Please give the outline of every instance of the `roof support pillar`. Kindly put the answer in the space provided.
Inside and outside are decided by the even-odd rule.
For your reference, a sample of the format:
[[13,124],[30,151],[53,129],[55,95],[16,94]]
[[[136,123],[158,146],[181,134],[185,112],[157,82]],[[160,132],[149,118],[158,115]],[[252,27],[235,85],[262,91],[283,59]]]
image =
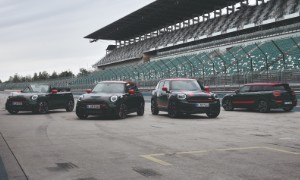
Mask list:
[[222,14],[221,10],[216,10],[212,13],[214,13],[214,18],[221,16]]
[[226,9],[227,11],[227,15],[232,13],[235,12],[235,8],[234,5],[230,5],[232,6],[228,6]]

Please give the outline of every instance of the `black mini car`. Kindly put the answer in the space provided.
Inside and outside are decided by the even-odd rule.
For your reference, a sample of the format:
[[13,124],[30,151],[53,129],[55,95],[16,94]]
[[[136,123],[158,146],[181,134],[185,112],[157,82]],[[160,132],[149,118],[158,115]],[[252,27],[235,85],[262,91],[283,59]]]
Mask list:
[[291,111],[297,104],[297,100],[295,92],[291,90],[289,84],[283,83],[253,83],[251,84],[246,84],[243,86],[233,94],[228,94],[223,98],[222,103],[223,108],[227,111],[231,111],[235,108],[246,108],[252,110],[257,110],[263,113],[269,112],[271,108],[276,109],[281,108],[285,111]]
[[117,118],[124,119],[130,113],[137,112],[137,115],[142,116],[144,113],[144,108],[145,104],[143,96],[139,91],[135,84],[133,82],[117,81],[102,81],[95,86],[93,90],[87,90],[87,93],[80,96],[78,100],[76,108],[76,112],[77,116],[81,119],[85,119],[90,115],[101,115],[99,116],[111,115]]
[[31,111],[34,113],[39,113],[43,114],[48,113],[49,110],[58,109],[65,109],[69,112],[74,110],[74,101],[73,94],[71,93],[69,88],[53,88],[49,85],[45,84],[31,84],[20,92],[15,92],[10,95],[7,100],[6,105],[6,109],[9,113],[14,114],[18,113],[20,111]]
[[167,111],[170,118],[174,118],[182,114],[191,114],[206,113],[209,118],[215,118],[219,115],[220,111],[220,102],[216,95],[208,91],[208,88],[204,88],[197,80],[193,79],[178,78],[176,79],[168,79],[162,80],[157,84],[156,89],[152,92],[151,105],[151,110],[153,115],[157,115],[161,111]]

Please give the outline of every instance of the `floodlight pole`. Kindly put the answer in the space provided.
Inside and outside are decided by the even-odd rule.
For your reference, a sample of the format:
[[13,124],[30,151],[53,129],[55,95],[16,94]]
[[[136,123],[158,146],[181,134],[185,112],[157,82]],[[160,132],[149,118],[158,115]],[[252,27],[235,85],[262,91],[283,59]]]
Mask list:
[[224,86],[225,86],[227,79],[226,75],[227,77],[227,68],[225,62],[225,61],[219,53],[215,50],[214,51],[219,58],[223,61],[223,64],[225,68],[225,82]]
[[201,62],[201,58],[200,60],[197,55],[195,56],[194,56],[202,65],[203,69],[202,67],[202,72],[203,82],[205,80],[204,71],[204,65],[202,61]]
[[238,79],[238,83],[240,87],[240,83],[239,72],[239,64],[238,66],[239,62],[239,61],[235,56],[230,50],[227,51],[233,56],[236,61],[237,67]]
[[183,56],[188,62],[190,64],[191,70],[191,77],[193,77],[194,69],[194,67],[191,62],[190,59],[185,56]]
[[265,61],[267,72],[267,82],[269,79],[269,69],[268,60],[267,56],[264,52],[259,46],[256,42],[255,44],[257,47],[265,57]]
[[251,82],[253,82],[253,60],[251,56],[250,57],[250,53],[249,55],[248,52],[241,46],[240,45],[241,48],[250,59],[250,63],[251,77]]
[[216,87],[216,78],[215,65],[213,59],[211,58],[204,52],[205,56],[212,62],[213,68],[214,80],[215,78],[214,83]]
[[285,54],[276,43],[274,40],[271,40],[271,41],[280,52],[281,53],[283,58],[283,62],[284,66],[283,65],[285,71],[286,67],[286,60],[285,56],[286,58]]

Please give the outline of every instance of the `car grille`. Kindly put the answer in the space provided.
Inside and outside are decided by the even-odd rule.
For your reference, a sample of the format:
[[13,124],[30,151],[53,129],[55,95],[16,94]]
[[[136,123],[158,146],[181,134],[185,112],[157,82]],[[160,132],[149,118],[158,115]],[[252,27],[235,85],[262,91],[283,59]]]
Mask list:
[[187,100],[188,102],[193,103],[211,103],[215,101],[213,98],[209,97],[203,97],[199,96],[201,97],[188,97]]
[[84,101],[86,102],[82,102],[81,105],[81,106],[86,107],[86,105],[100,105],[102,107],[107,107],[108,106],[106,102],[104,101]]

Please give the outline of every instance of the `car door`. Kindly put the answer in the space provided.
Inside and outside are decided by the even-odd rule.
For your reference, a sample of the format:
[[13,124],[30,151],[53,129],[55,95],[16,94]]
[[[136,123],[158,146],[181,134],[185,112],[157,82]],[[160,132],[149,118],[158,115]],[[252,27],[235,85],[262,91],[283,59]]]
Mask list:
[[162,98],[161,97],[163,92],[162,89],[165,81],[160,81],[157,87],[156,92],[156,96],[155,94],[156,98],[157,105],[159,108],[163,107],[162,104]]
[[[161,87],[158,88],[160,88],[159,90],[160,92],[158,96],[157,102],[159,107],[164,108],[164,109],[167,108],[168,104],[168,99],[170,87],[170,81],[166,80],[168,81],[164,81]],[[163,87],[167,88],[168,91],[163,91],[163,89],[162,91]]]
[[47,95],[48,102],[49,104],[49,108],[51,109],[55,109],[60,107],[62,103],[62,94],[60,93],[55,89],[51,89],[51,90]]
[[[131,83],[127,83],[125,89],[125,91],[127,99],[126,102],[127,100],[127,107],[129,111],[135,111],[138,105],[137,103],[138,101],[138,97],[136,93],[138,93],[137,90],[137,88],[135,84]],[[132,94],[129,93],[129,90],[134,90],[134,93]]]
[[241,108],[245,108],[252,107],[255,103],[255,97],[257,93],[258,92],[252,91],[255,90],[251,88],[254,86],[244,86],[240,88],[240,89],[233,97],[232,103],[234,107]]

